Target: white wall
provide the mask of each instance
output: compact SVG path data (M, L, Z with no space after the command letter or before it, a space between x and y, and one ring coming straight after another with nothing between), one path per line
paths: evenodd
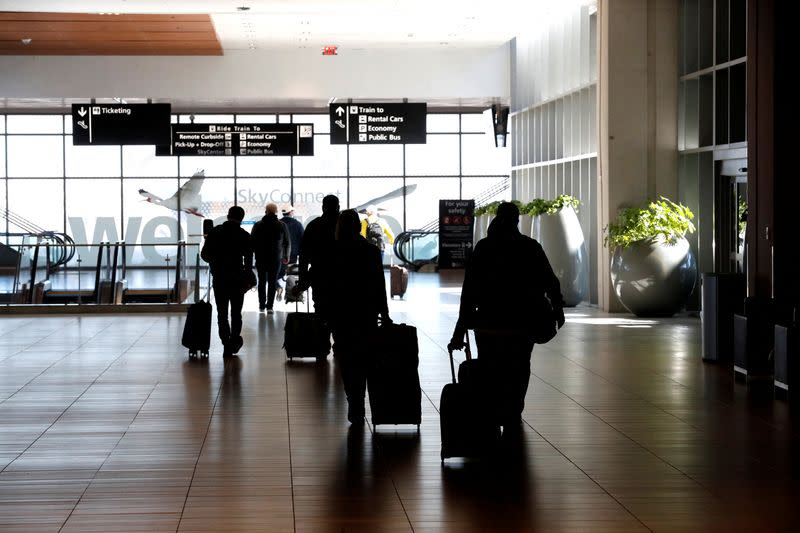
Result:
M275 50L235 51L219 57L68 56L0 56L0 96L15 98L134 97L196 99L251 99L328 101L329 97L353 98L466 99L509 98L509 48L507 44L499 47L470 49L348 50L335 57L324 57L316 50Z

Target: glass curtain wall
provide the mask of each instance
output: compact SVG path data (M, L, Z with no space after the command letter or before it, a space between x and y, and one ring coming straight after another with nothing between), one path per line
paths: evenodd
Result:
M0 233L27 231L14 221L24 220L28 227L67 233L78 243L90 243L124 241L130 244L159 244L200 241L203 217L222 222L230 205L239 204L245 209L247 226L260 219L268 202L294 207L297 218L306 223L321 213L321 200L327 193L339 196L342 207L362 208L375 203L395 234L422 227L438 219L438 199L472 198L509 177L510 149L495 149L482 113L429 113L427 145L383 145L365 146L331 145L328 114L194 115L194 122L314 123L314 157L157 157L153 146L73 146L70 115L0 115ZM128 265L159 265L159 257L139 252L128 258ZM184 186L178 209L169 201ZM173 122L188 123L189 114L173 116ZM203 178L194 177L202 170Z

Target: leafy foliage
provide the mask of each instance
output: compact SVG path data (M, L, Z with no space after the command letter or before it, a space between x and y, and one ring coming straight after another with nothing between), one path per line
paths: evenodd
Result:
M674 244L688 232L693 234L695 227L692 221L694 215L688 207L665 198L661 196L661 200L651 202L645 207L630 207L620 210L617 223L610 223L606 228L605 244L613 249L617 247L625 248L636 242L663 237L664 241L670 244Z
M500 205L501 201L496 201L486 204L475 209L474 214L476 216L487 214L496 214L497 208Z
M539 198L534 199L520 208L521 214L526 214L532 216L536 216L544 214L554 214L568 206L572 206L577 214L580 201L576 198L569 195L560 195L552 200L546 200Z
M747 221L748 205L744 198L739 198L738 203L737 215L738 223L738 229L740 235L745 233Z

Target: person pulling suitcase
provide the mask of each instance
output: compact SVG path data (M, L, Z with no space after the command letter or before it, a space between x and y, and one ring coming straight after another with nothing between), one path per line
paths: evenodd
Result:
M505 432L519 430L529 381L531 354L535 343L543 340L537 333L541 329L554 331L564 325L563 300L558 279L555 275L544 251L538 242L518 232L519 210L515 203L503 202L498 207L496 216L489 226L486 237L476 244L465 270L458 319L448 349L463 349L467 329L474 329L478 355L488 375L497 381L495 385L499 396L499 421ZM497 265L503 265L504 288L497 287Z
M368 370L372 357L370 339L376 338L379 318L385 324L391 323L389 316L385 282L379 249L366 241L360 234L360 220L355 210L346 210L339 215L336 230L336 240L333 248L332 275L337 282L333 287L333 301L336 311L331 317L336 353L339 359L342 378L348 402L348 420L355 425L364 424L366 383Z
M253 271L253 254L249 233L240 227L245 214L244 209L238 206L233 206L229 209L226 222L213 228L208 234L201 252L202 259L209 263L213 280L214 296L217 309L219 334L224 348L223 358L230 358L239 351L243 344L241 335L242 325L242 309L245 292L255 284L255 275ZM227 319L230 307L230 323Z

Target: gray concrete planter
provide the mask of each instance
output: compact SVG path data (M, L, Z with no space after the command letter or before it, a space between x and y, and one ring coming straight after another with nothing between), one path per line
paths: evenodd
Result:
M635 315L643 317L664 317L671 316L682 309L696 282L697 274L697 265L687 240L682 237L675 245L669 245L660 240L640 241L626 248L617 248L612 256L611 269L612 284L616 294L624 306Z
M526 236L531 236L532 233L533 219L530 215L520 215L519 229L520 233Z
M567 206L556 213L536 216L533 222L531 232L531 236L540 242L559 281L566 306L572 307L588 299L589 260L583 232L575 212L571 206Z
M473 244L486 237L489 224L494 219L495 215L489 214L483 214L475 217L474 225L474 229Z

